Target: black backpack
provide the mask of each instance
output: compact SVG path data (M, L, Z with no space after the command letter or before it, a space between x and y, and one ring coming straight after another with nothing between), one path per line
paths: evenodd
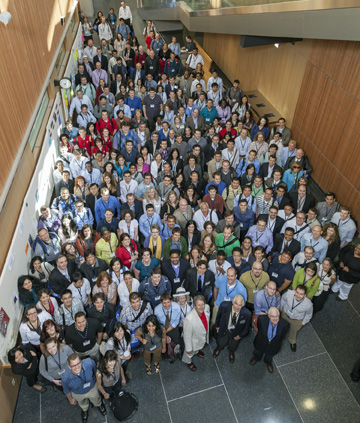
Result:
M134 416L138 409L138 401L137 397L133 394L122 390L112 401L110 406L113 413L115 417L118 421L124 421L128 420Z

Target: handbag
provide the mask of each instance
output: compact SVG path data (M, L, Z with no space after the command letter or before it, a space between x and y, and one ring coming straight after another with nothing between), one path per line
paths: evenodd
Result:
M130 419L134 416L138 409L139 403L137 397L133 393L129 393L123 390L113 399L110 406L113 413L115 417L118 421L125 421Z

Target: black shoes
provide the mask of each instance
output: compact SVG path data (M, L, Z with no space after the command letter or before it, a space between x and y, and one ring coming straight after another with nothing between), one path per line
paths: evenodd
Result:
M296 343L292 344L290 344L290 345L292 352L296 352Z
M87 423L88 419L88 415L89 415L88 411L83 411L83 410L81 411L82 423Z
M102 401L102 403L98 408L101 414L104 416L107 414L107 411L104 403Z

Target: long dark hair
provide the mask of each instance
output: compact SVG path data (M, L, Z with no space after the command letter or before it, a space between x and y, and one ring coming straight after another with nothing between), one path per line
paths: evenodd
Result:
M147 327L147 324L150 322L155 325L155 334L161 338L162 338L163 334L163 331L159 322L156 316L154 315L149 315L142 326L142 331L144 335L150 332L148 331Z
M30 263L29 268L32 273L36 272L35 271L34 264L36 261L41 261L39 262L43 263L43 259L39 256L35 256L31 259Z
M33 296L31 292L23 287L25 280L30 280L32 283L32 288L34 291L36 295L38 291L39 291L41 287L41 283L39 279L29 275L23 275L18 278L18 286L19 298L22 303L25 304L33 303L35 307L35 303L33 300Z
M17 346L19 347L15 347L9 350L8 355L8 360L11 365L15 365L16 364L15 360L15 356L16 352L20 351L25 357L25 349L23 347Z
M61 227L63 231L64 237L65 235L68 239L70 236L70 232L69 234L68 230L63 223L63 221L65 218L70 219L70 229L74 232L78 232L78 228L77 225L73 219L71 214L64 214L61 219Z
M110 374L106 366L106 364L108 361L117 360L119 356L117 352L113 350L108 350L100 361L99 365L99 369L101 373L107 375L105 376L110 376Z
M131 341L131 337L125 326L120 322L116 322L115 326L114 327L114 334L112 338L113 339L114 347L118 350L120 349L120 345L119 341L115 336L115 332L116 332L121 328L124 332L124 337L125 339L127 344L130 345Z
M49 319L43 322L42 330L40 336L42 338L47 339L51 336L46 331L50 326L54 326L55 328L56 333L61 333L61 327L58 325L52 320Z

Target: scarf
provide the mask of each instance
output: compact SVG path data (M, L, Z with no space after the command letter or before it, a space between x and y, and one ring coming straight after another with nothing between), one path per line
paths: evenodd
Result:
M161 260L162 252L162 242L160 236L158 238L156 249L156 254L155 258L159 260L159 261ZM154 256L153 245L153 239L151 234L149 241L149 244L148 249L149 247L151 251L153 256Z

